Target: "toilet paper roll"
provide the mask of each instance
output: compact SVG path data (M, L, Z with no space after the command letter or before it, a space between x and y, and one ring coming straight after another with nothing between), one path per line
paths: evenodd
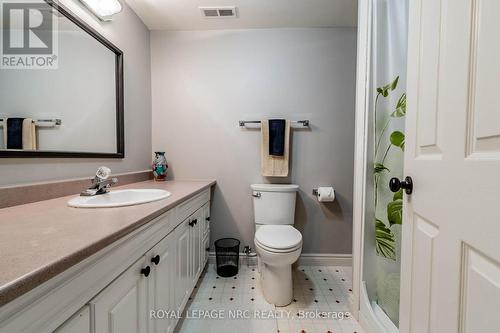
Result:
M319 202L333 202L335 199L335 192L333 188L334 187L319 187L318 189L318 193L317 197Z

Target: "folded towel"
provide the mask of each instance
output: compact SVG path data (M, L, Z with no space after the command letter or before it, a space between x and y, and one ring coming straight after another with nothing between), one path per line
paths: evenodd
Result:
M269 123L267 119L261 121L261 170L263 176L278 177L284 177L288 176L289 170L289 148L290 126L290 121L286 120L284 128L284 141L283 156L278 156L270 155L270 134Z
M268 119L269 127L269 155L276 156L284 156L285 138L285 133L286 121L283 119Z
M36 150L37 148L36 131L36 126L34 122L31 118L27 118L23 120L22 129L22 144L23 150Z
M36 126L34 122L31 118L2 118L3 126L3 133L4 149L12 149L35 150L37 149Z
M2 120L3 138L3 144L1 148L3 149L7 149L7 118L3 118Z
M23 123L24 118L7 118L3 120L4 128L4 138L5 144L7 149L23 149L22 135L22 131Z

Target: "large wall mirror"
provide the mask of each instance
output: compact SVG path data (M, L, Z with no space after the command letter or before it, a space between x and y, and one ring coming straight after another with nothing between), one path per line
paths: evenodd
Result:
M120 50L92 28L55 1L26 2L1 2L1 30L0 99L0 157L97 157L124 158L123 81L123 54Z

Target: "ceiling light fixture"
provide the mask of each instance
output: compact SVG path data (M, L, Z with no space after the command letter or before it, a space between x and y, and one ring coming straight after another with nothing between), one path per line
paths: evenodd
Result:
M111 21L112 16L122 11L123 7L119 0L80 0L88 9L102 21Z

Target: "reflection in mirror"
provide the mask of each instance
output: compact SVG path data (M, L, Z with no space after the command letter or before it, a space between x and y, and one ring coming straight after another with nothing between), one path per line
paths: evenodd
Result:
M27 8L9 8L2 5L2 11L10 11L10 20L2 25L3 46L0 73L0 156L90 156L123 157L123 137L122 52L87 25L65 9L48 2L41 1L27 10L31 24L25 28L22 12ZM24 41L25 29L29 29L29 39ZM31 22L43 22L35 30L30 27L36 26Z

